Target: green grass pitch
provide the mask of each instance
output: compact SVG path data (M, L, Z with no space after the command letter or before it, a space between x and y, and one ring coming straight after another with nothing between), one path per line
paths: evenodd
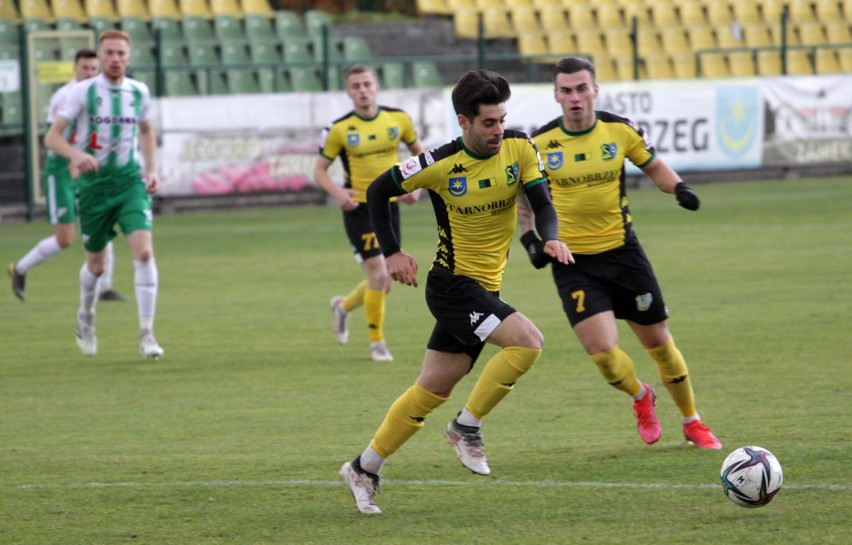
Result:
M629 399L605 385L567 326L548 271L535 271L515 241L501 295L535 322L546 336L541 360L486 421L483 429L493 475L481 478L462 469L441 430L463 403L475 379L468 376L422 430L386 464L380 517L361 516L335 474L342 463L362 451L393 400L414 381L432 323L421 288L437 241L429 203L403 208L404 246L421 264L419 289L396 284L388 300L386 334L396 362L370 363L363 314L352 315L350 344L338 347L330 333L329 297L349 290L362 276L350 255L337 208L319 207L222 211L156 217L155 243L160 282L156 334L166 351L164 360L149 363L138 357L135 302L98 305L99 355L85 359L74 344L78 273L84 255L79 244L28 274L28 301L20 303L5 285L0 301L0 542L12 545L133 543L158 545L257 544L582 544L694 543L845 544L852 542L852 325L852 179L828 178L695 185L703 206L696 214L677 207L674 198L648 189L629 193L635 226L663 285L675 338L690 368L700 413L726 447L720 452L697 451L683 441L676 409L658 379L653 363L623 326L621 345L634 358L641 378L658 387L663 439L651 447L638 440ZM784 488L768 507L741 509L724 498L718 478L721 461L733 449L750 443L770 449L785 470ZM0 257L8 264L51 231L43 222L0 225ZM133 271L125 241L117 239L115 288L131 296Z

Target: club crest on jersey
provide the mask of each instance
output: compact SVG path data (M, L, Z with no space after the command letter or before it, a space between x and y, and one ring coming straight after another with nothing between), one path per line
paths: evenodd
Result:
M348 134L347 137L347 144L352 147L356 147L359 145L360 141L360 135L356 133L352 134Z
M547 153L547 167L552 170L560 169L563 165L564 160L563 156L563 152L559 152Z
M395 140L399 138L399 136L400 132L398 127L392 127L387 129L387 133L389 141L390 140Z
M605 161L613 160L616 156L618 152L618 148L617 144L613 143L609 143L601 145L602 159Z
M454 177L449 179L449 192L451 196L457 197L461 197L467 193L467 177Z
M516 162L511 165L507 166L505 172L506 172L507 180L508 185L511 186L516 183L519 179L520 171L520 167L518 162Z

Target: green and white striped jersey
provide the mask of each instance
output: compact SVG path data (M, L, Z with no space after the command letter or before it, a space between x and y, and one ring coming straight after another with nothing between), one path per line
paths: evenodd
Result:
M70 141L76 147L94 156L99 164L99 171L81 175L79 180L81 188L93 187L120 190L132 183L142 182L139 160L139 123L148 121L151 108L150 92L144 83L125 77L119 86L112 86L102 74L74 84L56 115L76 124L76 133Z

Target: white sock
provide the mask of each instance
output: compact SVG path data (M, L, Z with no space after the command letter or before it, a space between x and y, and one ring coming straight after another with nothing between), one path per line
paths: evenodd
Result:
M156 307L156 303L158 287L158 272L154 258L145 261L133 260L135 272L134 277L135 290L140 327L141 330L152 331Z
M24 257L17 261L15 267L18 273L24 275L33 267L47 261L62 250L55 235L40 240Z
M98 277L91 273L88 268L85 262L81 268L79 276L80 282L80 298L81 310L88 312L93 312L97 300L98 291L95 288L97 284Z
M112 284L114 265L114 258L113 243L110 241L106 247L104 271L99 280L98 288L100 293L111 290Z
M360 457L360 464L362 469L370 473L378 475L381 471L386 460L387 459L383 457L376 451L369 444Z
M689 417L682 417L682 424L686 424L690 423L694 421L700 420L700 415L696 412L693 416Z
M643 399L647 392L647 390L644 385L644 384L640 382L639 385L640 385L640 389L637 395L631 397L636 401L639 401Z
M473 414L468 411L466 406L457 417L456 420L459 424L470 427L474 427L478 428L481 427L481 420L476 418Z

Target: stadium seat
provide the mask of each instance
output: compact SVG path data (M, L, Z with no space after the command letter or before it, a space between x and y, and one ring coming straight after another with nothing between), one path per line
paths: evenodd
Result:
M243 30L241 22L238 18L228 15L216 15L213 19L213 26L216 37L221 41L246 40L246 36Z
M515 35L508 12L501 6L491 6L482 11L483 26L485 37L489 39L506 38L514 37Z
M293 92L316 92L322 90L322 86L318 78L314 69L303 67L289 67L286 72L289 79L289 85Z
M671 55L674 55L683 52L690 51L691 47L684 31L680 26L664 27L660 35L662 46L664 51Z
M156 66L156 59L153 50L153 45L145 44L131 44L131 52L132 66L138 68L152 68Z
M756 74L754 56L751 52L733 52L728 54L728 60L731 75L735 77L751 77Z
M254 71L250 69L226 69L225 74L227 87L230 94L254 94L262 92Z
M323 28L328 28L329 36L333 35L333 28L331 16L329 13L321 10L312 9L306 11L304 15L305 21L305 27L308 35L314 37L322 36Z
M811 60L810 53L804 49L787 49L787 75L813 75L813 66Z
M802 45L822 45L826 43L825 35L823 31L822 24L816 21L810 21L808 22L800 23L796 25L796 32L799 38L798 42Z
M306 38L290 38L283 42L283 55L286 63L306 63L313 62L313 54L312 56L310 41Z
M141 19L147 22L150 21L151 17L149 13L145 2L137 0L116 0L115 4L117 13L120 18L133 17Z
M543 33L535 31L529 31L523 33L518 36L518 48L519 52L522 57L531 57L546 55L548 52L548 45Z
M254 14L246 14L244 18L244 25L247 36L250 41L268 41L272 40L279 41L272 24L272 20L264 15Z
M706 19L709 24L718 26L719 25L727 25L732 24L733 20L728 0L710 0L706 5Z
M565 15L565 11L560 4L543 6L539 11L539 18L541 25L541 29L546 33L555 32L559 32L571 29L576 29L579 27L574 26L573 22L569 25Z
M704 14L703 6L699 0L686 0L680 3L680 18L682 26L690 31L693 26L703 26L709 24Z
M114 19L108 17L90 16L86 24L91 29L95 30L96 34L100 34L106 30L110 29L115 28L115 23Z
M183 38L188 44L208 44L212 47L213 44L218 44L218 40L212 30L210 22L207 18L196 16L184 16L181 23Z
M180 19L182 15L176 4L176 0L148 0L148 8L152 19L166 17L174 19Z
M401 89L405 88L405 73L404 64L400 62L385 62L378 67L382 88L390 90L393 89Z
M629 32L625 27L619 28L609 28L604 31L604 36L606 47L606 52L610 55L614 56L632 54L633 46L630 37Z
M719 48L725 48L725 49L746 47L743 33L741 27L730 25L720 25L715 28L716 43Z
M327 59L332 63L342 59L342 54L339 48L340 43L329 36L327 44L323 41L322 37L317 37L312 40L311 48L313 53L313 59L318 62L323 62Z
M20 14L22 19L42 19L46 21L53 21L54 15L47 0L21 0L19 3Z
M780 46L783 40L781 35L782 27L778 24L775 25L769 24L768 27L772 39L772 43ZM786 43L788 46L799 45L798 36L793 27L789 25L785 26L786 34Z
M816 74L835 74L843 72L836 50L832 48L817 48L815 52L815 70Z
M693 51L704 49L712 49L717 47L716 38L712 27L708 26L696 26L688 30L688 35L690 47ZM730 33L730 30L726 29L726 31Z
M211 12L215 15L227 15L238 18L238 19L244 17L244 12L240 4L239 0L209 0L210 8Z
M24 18L22 21L22 28L29 32L34 32L39 31L50 30L51 26L49 22L45 19L39 18Z
M211 18L213 14L208 4L207 0L178 0L178 7L182 17L189 16Z
M165 94L168 96L197 96L199 92L191 73L184 71L176 71L166 71L164 76L165 82Z
M114 22L118 21L118 16L114 8L111 0L85 0L85 12L89 19L94 17L108 19Z
M201 94L221 94L226 91L223 83L217 86L216 81L221 82L221 75L218 68L222 63L215 49L206 43L198 44L190 42L187 46L188 55L191 64L195 69L194 71L197 88Z
M454 33L457 38L466 39L476 39L479 35L479 11L472 7L468 7L454 11L453 16L453 23Z
M700 73L700 77L707 78L722 78L730 76L725 55L721 53L709 53L701 55L699 61Z
M11 1L2 1L0 4L0 20L13 21L16 25L19 18L19 14L15 2Z
M836 0L817 0L815 5L816 11L816 19L825 24L838 21L847 21L852 18L852 13L847 12L845 18L840 9L840 3Z
M519 37L525 33L536 32L541 32L541 28L536 13L536 9L529 5L513 6L510 11L511 22L515 33Z
M650 7L654 24L659 28L664 28L672 26L679 25L679 21L677 13L675 9L675 4L667 2L654 2Z
M224 65L248 65L250 62L247 42L238 41L223 41L221 49L221 60Z
M630 1L624 5L625 23L628 25L632 25L632 21L635 17L639 26L651 28L655 25L654 21L649 12L648 6L641 0L637 0L635 1Z
M342 39L343 58L348 61L361 62L369 60L373 58L367 41L362 37L352 35L354 36L347 36Z
M761 0L761 10L764 22L774 25L780 25L782 15L785 5L785 0Z
M165 42L184 42L184 36L179 19L159 16L153 16L151 22L151 27L155 40L159 34L160 39Z
M547 36L548 52L557 56L562 57L572 54L578 50L575 41L574 34L566 29L559 32L550 32Z
M672 54L672 66L676 78L681 79L694 79L696 75L695 61L692 53L685 51Z
M773 45L773 40L768 27L763 23L760 22L748 24L743 26L743 32L746 46L751 47L765 47Z
M612 58L604 54L599 54L592 59L594 63L596 73L595 78L596 82L611 82L619 80Z
M242 6L243 12L247 15L251 14L254 15L262 15L268 18L274 17L276 13L270 6L268 0L242 0Z
M61 19L68 20L70 19L82 22L86 20L87 16L80 3L79 0L53 0L52 5L53 9L53 13L57 20ZM30 2L24 2L25 5Z
M811 4L811 0L789 0L787 8L789 15L789 20L794 23L801 23L816 20Z
M742 25L749 25L763 22L763 19L758 9L757 3L753 1L735 1L730 4L733 11L733 20Z
M416 5L417 13L424 15L451 15L452 12L448 6L446 0L417 0Z
M648 77L652 79L673 79L675 76L672 66L670 57L665 53L651 53L646 56L646 69Z
M443 85L437 66L433 61L414 61L411 66L412 74L412 83L415 88L421 88L442 87Z
M776 50L760 50L757 54L757 73L761 76L777 76L782 74L780 51Z
M625 21L622 20L620 9L618 5L613 3L601 3L597 5L596 16L598 26L603 27L601 28L612 27L620 28L625 25Z
M658 39L656 31L652 28L639 28L637 34L637 47L640 55L661 53L663 50Z
M825 28L827 39L827 43L834 44L845 44L852 43L852 34L849 25L846 21L841 19L826 23Z
M0 48L0 50L5 49L6 44L17 47L20 42L20 34L18 26L12 19L0 18L0 45L4 46Z
M643 78L641 66L640 64L639 75L635 74L634 67L634 60L632 55L614 55L612 58L618 80L623 81L629 81Z
M127 16L121 18L120 22L121 30L128 34L134 44L153 44L155 40L153 35L147 23L142 18L134 16Z
M249 44L249 57L251 61L256 64L276 64L282 62L282 57L278 50L278 45L277 41L251 41Z
M62 31L69 30L78 30L84 28L80 20L76 18L57 17L56 24L56 30Z
M852 73L852 48L843 48L838 51L840 65L844 73Z
M578 51L592 55L606 54L606 46L598 29L596 28L584 28L577 31L575 37Z
M0 108L0 113L2 113L2 117L0 121L3 125L22 125L24 120L23 107L23 96L19 90L14 92L8 92L0 94L2 98L2 108Z
M573 30L578 31L583 28L597 27L593 12L590 5L583 3L577 2L571 4L568 9L568 21L570 26Z
M161 55L160 60L163 67L185 66L189 64L182 45L175 42L164 44L161 50Z
M300 17L296 12L288 10L278 10L275 15L275 31L281 41L285 41L290 38L304 38L306 33Z

